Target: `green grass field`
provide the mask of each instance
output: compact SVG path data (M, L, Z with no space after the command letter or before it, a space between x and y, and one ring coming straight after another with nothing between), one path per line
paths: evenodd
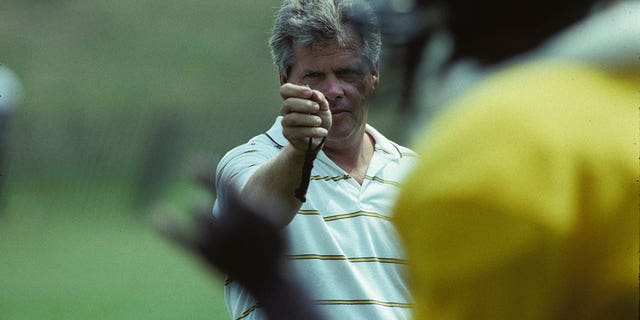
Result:
M115 185L83 191L75 186L66 191L45 188L38 190L36 198L32 185L22 186L12 184L11 196L0 222L0 318L9 320L60 319L228 319L222 296L222 276L206 269L201 263L162 238L152 229L144 212L133 212L123 194L111 193Z
M173 207L184 213L192 200L208 199L189 187L182 177L189 158L196 153L219 154L232 145L248 138L252 130L246 128L263 121L260 117L272 112L266 103L238 121L228 121L244 112L239 106L251 107L257 101L277 101L278 95L270 93L277 85L266 46L270 20L278 1L37 1L7 0L0 7L0 62L19 74L24 87L24 103L14 112L8 137L7 166L0 176L4 192L0 209L0 320L64 319L228 319L223 299L222 276L204 268L199 261L159 236L148 223L149 208L155 202ZM148 185L140 185L140 171L149 165L148 161L156 162L157 172L152 172ZM176 120L168 127L172 141L157 136L159 123ZM155 141L167 147L149 157L148 146ZM142 190L153 189L153 194L142 203L134 199ZM230 95L240 85L247 87L247 93ZM247 76L251 70L260 70L261 76ZM270 86L261 86L267 79L274 80Z

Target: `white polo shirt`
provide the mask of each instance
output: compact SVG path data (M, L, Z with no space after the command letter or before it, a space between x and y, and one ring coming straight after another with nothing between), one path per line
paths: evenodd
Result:
M391 218L394 203L404 177L417 161L416 153L389 140L368 124L365 130L375 139L375 149L362 185L358 183L326 156L323 152L319 152L313 167L306 201L290 224L283 229L288 239L288 258L294 272L322 313L329 319L410 319L412 301L406 282L406 259L399 238ZM225 193L224 186L232 179L240 185L245 183L258 166L277 154L282 147L289 143L282 134L281 117L278 117L269 131L253 138L247 143L230 150L218 164L216 184L218 196L214 209L214 215L224 203ZM266 319L259 306L237 282L231 281L225 285L225 296L228 310L233 319Z

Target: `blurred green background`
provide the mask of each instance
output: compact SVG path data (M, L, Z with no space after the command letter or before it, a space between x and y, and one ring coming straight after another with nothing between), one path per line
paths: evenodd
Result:
M216 161L230 148L269 128L279 108L278 79L267 45L272 19L280 1L125 0L3 0L0 6L0 62L19 76L25 89L23 104L13 111L7 136L6 165L0 176L3 194L0 200L0 319L228 319L223 299L222 276L203 267L199 262L159 236L150 226L149 215L157 206L167 207L185 215L192 204L212 205L211 195L189 182L190 162L205 159L214 171ZM374 99L370 122L393 139L404 144L402 118L398 115L395 72L383 59L381 85Z

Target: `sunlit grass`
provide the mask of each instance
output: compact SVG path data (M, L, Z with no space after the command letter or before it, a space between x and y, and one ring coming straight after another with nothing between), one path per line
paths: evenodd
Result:
M40 198L34 197L33 188L28 185L13 186L8 203L0 222L0 307L2 318L10 320L55 319L228 319L223 300L221 278L217 273L206 269L199 261L159 236L150 226L143 212L133 212L119 193L105 194L105 189L117 190L117 185L74 193L67 192L43 191Z

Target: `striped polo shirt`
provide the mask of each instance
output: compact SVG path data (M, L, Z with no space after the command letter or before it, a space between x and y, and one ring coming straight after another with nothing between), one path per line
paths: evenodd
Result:
M290 224L283 229L288 239L288 260L293 270L323 315L328 319L410 319L412 301L406 281L406 260L397 232L391 221L394 203L404 176L418 160L416 153L389 140L368 124L365 130L375 139L375 150L362 184L359 184L322 152L318 154L313 167L306 201ZM247 143L230 150L218 164L216 184L218 191L218 198L214 207L214 214L223 206L225 195L224 186L230 181L242 185L260 164L273 157L288 142L282 133L281 116L268 131L253 138ZM225 283L225 296L231 319L266 319L258 303L236 282Z

